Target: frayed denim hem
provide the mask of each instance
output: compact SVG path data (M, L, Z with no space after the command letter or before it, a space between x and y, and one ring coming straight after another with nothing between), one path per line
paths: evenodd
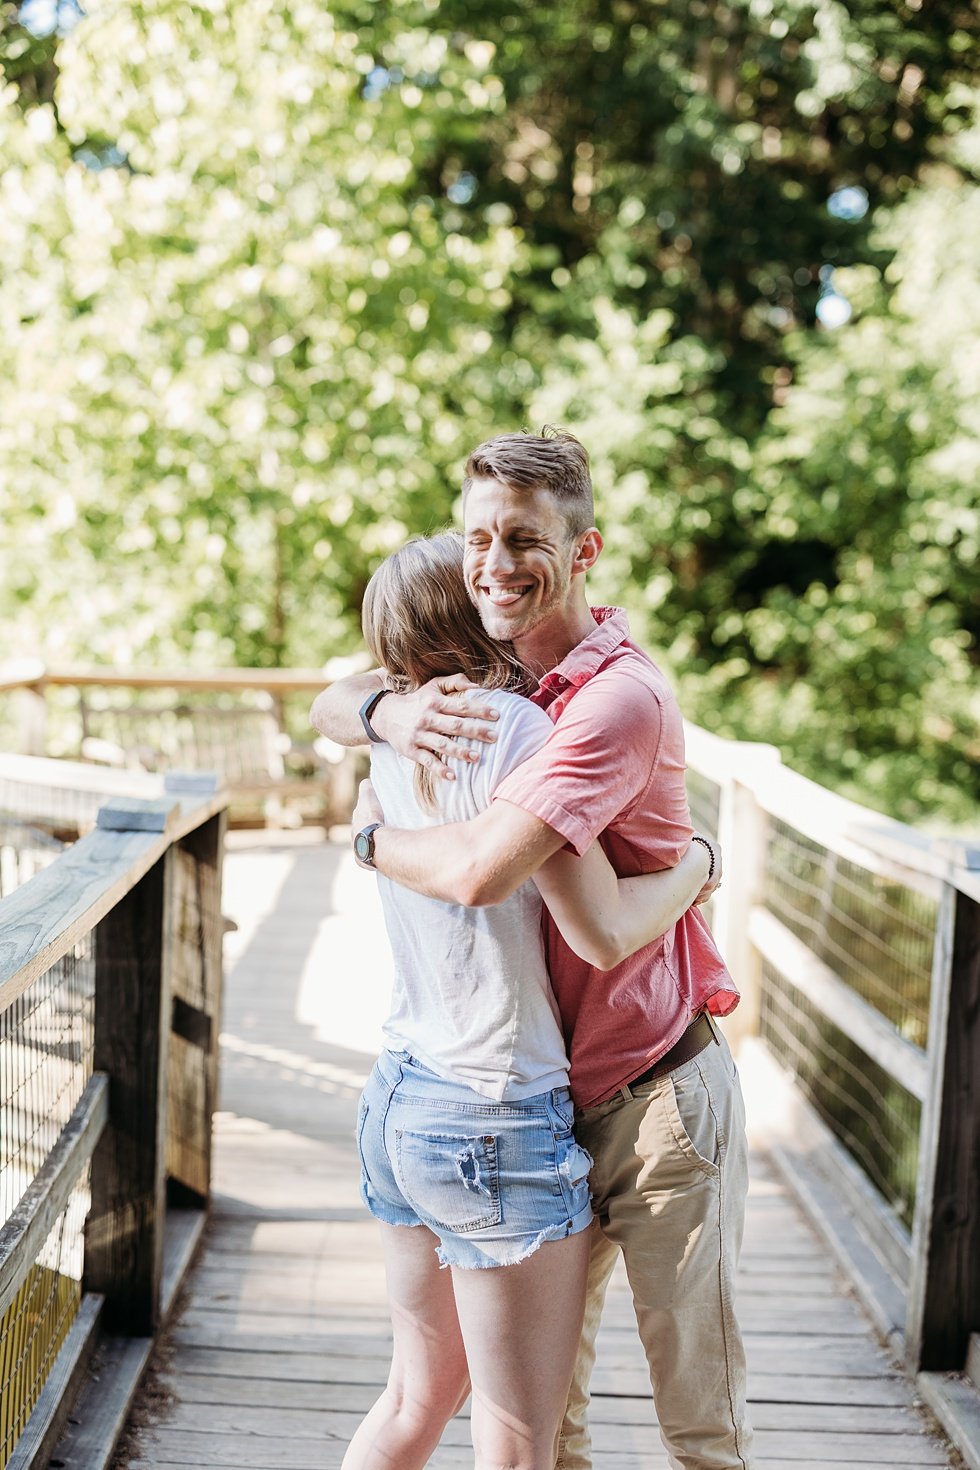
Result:
M465 1241L467 1259L455 1259L453 1249L454 1239L450 1245L443 1243L435 1248L442 1269L449 1267L465 1270L476 1269L493 1269L520 1264L529 1258L545 1243L569 1237L589 1228L593 1220L592 1207L588 1205L572 1219L545 1228L529 1239L519 1237L510 1242L498 1237L486 1243L492 1247L505 1247L510 1245L513 1254L507 1253L506 1258L494 1259L478 1244L469 1239Z

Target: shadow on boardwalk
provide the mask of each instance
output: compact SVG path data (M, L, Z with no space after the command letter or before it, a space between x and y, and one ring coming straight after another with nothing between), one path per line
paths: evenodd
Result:
M379 1242L358 1196L353 1134L357 1095L376 1052L389 981L386 944L372 879L354 869L345 849L296 836L251 835L236 840L227 859L224 908L240 925L229 941L213 1213L205 1245L116 1460L117 1470L149 1470L169 1466L271 1470L339 1467L347 1440L386 1378L390 1343ZM886 1356L821 1246L761 1152L755 1155L738 1308L747 1343L759 1470L825 1470L954 1464L914 1407L910 1386ZM666 1470L624 1278L615 1277L601 1333L593 1406L596 1470ZM451 1424L430 1464L438 1470L473 1465L465 1414Z

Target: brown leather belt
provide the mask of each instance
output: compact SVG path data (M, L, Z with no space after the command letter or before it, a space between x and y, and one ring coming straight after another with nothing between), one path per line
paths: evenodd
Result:
M695 1057L716 1037L712 1023L706 1012L701 1012L673 1046L649 1068L628 1083L630 1090L658 1079Z

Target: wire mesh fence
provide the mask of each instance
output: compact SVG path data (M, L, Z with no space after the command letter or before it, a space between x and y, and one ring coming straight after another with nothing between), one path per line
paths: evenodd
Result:
M95 969L92 936L88 936L0 1013L0 1226L10 1218L60 1137L93 1071ZM5 1466L35 1404L47 1375L81 1302L82 1230L89 1203L88 1175L86 1171L0 1323L0 1467Z
M89 934L0 1013L0 1226L9 1217L58 1140L93 1071L95 971L93 936Z
M84 1222L90 1206L89 1171L85 1170L8 1310L0 1318L0 1470L6 1466L38 1400L52 1366L80 1306L82 1295Z
M66 845L65 841L48 831L19 819L0 808L0 898L4 897L32 877L61 853Z
M687 773L687 792L692 823L695 830L714 839L718 836L721 793L721 786L699 772L689 769Z
M760 1034L780 1062L792 1072L803 1093L907 1229L911 1227L915 1199L921 1104L861 1050L857 1043L807 1000L806 996L769 962L763 963Z
M919 893L862 868L805 837L783 821L772 820L766 868L766 903L773 913L864 1000L891 1022L902 1036L923 1048L927 1043L932 960L937 904Z

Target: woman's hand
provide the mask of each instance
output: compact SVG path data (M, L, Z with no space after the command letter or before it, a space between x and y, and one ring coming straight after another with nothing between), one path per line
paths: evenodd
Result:
M373 823L384 823L384 813L370 779L360 781L357 803L351 817L351 830L354 835Z
M429 769L440 779L455 780L455 774L447 762L457 760L472 762L479 760L479 753L470 749L466 743L471 740L491 742L497 738L492 726L498 718L496 710L474 699L463 700L464 691L480 689L462 673L433 679L412 693L387 695L376 707L371 718L373 729L398 753Z

